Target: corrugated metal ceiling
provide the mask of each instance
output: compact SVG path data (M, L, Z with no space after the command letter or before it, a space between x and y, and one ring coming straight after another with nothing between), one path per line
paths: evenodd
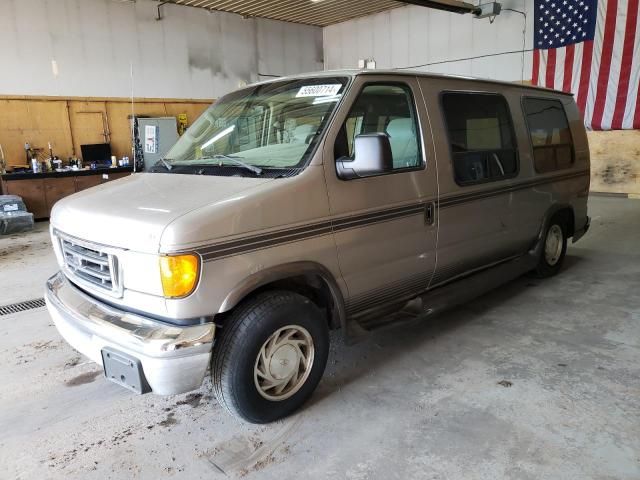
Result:
M229 12L251 17L257 17L320 26L324 26L398 7L405 3L392 0L319 0L315 1L311 0L168 0L167 3L203 8L203 9Z

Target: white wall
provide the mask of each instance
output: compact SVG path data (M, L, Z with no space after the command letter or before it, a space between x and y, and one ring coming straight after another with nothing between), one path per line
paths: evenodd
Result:
M377 68L395 68L471 57L508 51L522 50L524 19L523 15L509 11L503 11L492 24L486 19L476 19L470 14L463 15L415 6L407 6L324 28L324 52L326 69L346 68L357 68L358 59L371 58L376 60ZM418 68L423 71L464 75L505 80L521 80L522 54L516 54L447 63ZM533 0L501 0L502 7L525 11L527 15L526 49L532 48L533 38ZM531 79L531 53L526 53L524 67L524 80Z
M184 98L213 98L238 87L240 81L249 83L259 79L258 73L281 75L322 69L322 32L320 28L262 19L245 19L238 15L172 5L162 6L164 20L156 21L156 2L140 0L134 3L118 0L0 0L0 95L37 95L127 97L131 95L130 63L134 73L133 89L135 97ZM58 62L58 77L53 75L52 60Z

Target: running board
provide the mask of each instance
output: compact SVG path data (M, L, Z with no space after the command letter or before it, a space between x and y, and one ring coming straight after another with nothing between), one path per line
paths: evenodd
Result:
M537 263L535 255L528 254L521 257L475 273L467 277L460 279L435 287L403 304L397 305L391 313L388 307L384 310L373 313L357 320L360 327L366 332L386 327L416 322L454 307L467 302L492 290L534 269Z

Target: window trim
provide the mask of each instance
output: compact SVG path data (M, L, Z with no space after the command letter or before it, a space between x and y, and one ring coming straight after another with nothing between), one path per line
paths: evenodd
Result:
M502 93L496 92L469 90L442 90L439 94L439 105L441 113L443 125L446 132L449 154L450 164L452 168L452 173L454 181L458 186L463 187L492 183L515 178L519 176L520 172L520 155L518 141L515 130L515 126L511 109L508 100ZM456 176L454 160L454 154L444 107L444 94L474 95L498 97L502 99L506 106L510 125L510 129L514 145L516 169L513 173L497 178L493 178L464 182L460 182ZM480 150L483 151L497 151L495 150ZM496 149L500 151L506 149Z
M522 95L520 102L526 128L529 147L531 154L531 159L533 168L536 174L542 175L560 171L567 170L574 167L576 159L575 156L575 144L571 127L566 111L565 107L563 102L557 98L531 95ZM571 161L569 167L551 170L546 172L542 172L537 169L535 158L534 147L531 137L531 129L529 123L528 116L525 107L525 99L553 101L560 103L564 115L571 140ZM548 146L564 145L566 144L555 144Z
M349 108L345 118L338 130L342 129L348 120L354 106L365 88L372 85L393 86L400 86L408 92L410 99L410 107L412 110L417 124L418 146L420 162L418 166L395 169L390 171L364 177L344 178L340 177L337 166L337 157L333 160L336 176L339 180L344 181L364 180L384 176L425 170L427 166L426 150L424 147L424 138L421 120L418 112L417 105L412 86L407 82L395 80L394 81L374 80L376 81L367 81L362 84L356 94ZM335 151L336 135L333 141L332 151Z

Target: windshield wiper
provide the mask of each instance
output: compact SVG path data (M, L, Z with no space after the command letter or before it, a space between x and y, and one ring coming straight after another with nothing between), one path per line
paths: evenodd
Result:
M212 159L219 160L219 166L223 166L222 160L229 160L236 165L244 168L258 175L262 174L262 169L254 165L249 164L243 161L241 157L232 156L228 155L221 154L217 154L210 158ZM207 158L202 159L206 160Z
M161 158L158 163L162 163L165 168L169 171L171 171L173 167L171 164L172 163L167 162L164 158Z

